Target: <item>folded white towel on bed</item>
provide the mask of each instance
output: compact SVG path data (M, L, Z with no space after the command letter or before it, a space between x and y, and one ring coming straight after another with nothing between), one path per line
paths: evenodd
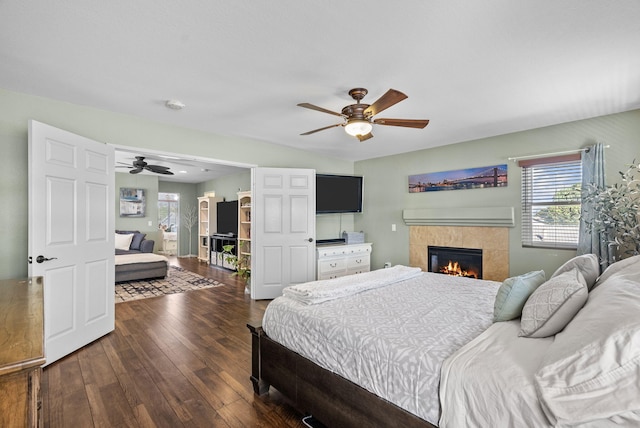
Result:
M283 295L304 304L315 304L359 293L368 290L382 287L415 277L422 273L420 268L409 267L401 265L397 265L393 267L352 275L345 276L333 279L314 281L287 287L283 291Z

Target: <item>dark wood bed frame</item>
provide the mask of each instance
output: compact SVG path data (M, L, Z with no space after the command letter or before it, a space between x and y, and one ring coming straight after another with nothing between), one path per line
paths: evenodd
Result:
M328 427L406 427L435 428L435 426L364 389L340 376L320 367L309 360L270 339L260 325L246 324L252 335L252 368L251 379L256 395L267 394L271 385L288 398L294 407L303 414L312 415Z

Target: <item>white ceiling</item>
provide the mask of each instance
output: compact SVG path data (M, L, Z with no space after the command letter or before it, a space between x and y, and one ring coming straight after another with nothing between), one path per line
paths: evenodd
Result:
M277 1L167 0L0 0L0 87L224 135L244 137L294 147L349 160L368 159L640 108L640 0L564 0L560 1L518 0L411 0L403 1L281 0ZM377 117L431 119L425 130L375 125L372 139L361 143L338 127L306 136L298 134L339 122L340 118L295 106L304 101L335 111L352 102L346 91L354 87L366 87L370 93L363 101L370 104L391 87L410 96ZM180 99L187 107L177 112L163 106L166 99Z

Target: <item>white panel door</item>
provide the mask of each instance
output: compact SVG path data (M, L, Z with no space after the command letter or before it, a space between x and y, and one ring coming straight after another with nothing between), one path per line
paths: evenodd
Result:
M315 280L315 171L307 169L252 168L252 262L251 299L272 299L281 295L283 287Z
M106 334L114 329L114 202L115 198L114 151L112 147L33 120L29 123L29 276L44 276L44 324L46 365L53 362Z

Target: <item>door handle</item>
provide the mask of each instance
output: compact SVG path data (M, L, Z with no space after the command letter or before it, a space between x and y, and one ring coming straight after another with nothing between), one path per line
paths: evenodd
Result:
M313 242L313 238L308 238L308 242Z
M36 262L39 263L43 263L43 262L52 260L57 259L56 257L48 258L45 257L41 255L39 255L38 257L37 255Z

